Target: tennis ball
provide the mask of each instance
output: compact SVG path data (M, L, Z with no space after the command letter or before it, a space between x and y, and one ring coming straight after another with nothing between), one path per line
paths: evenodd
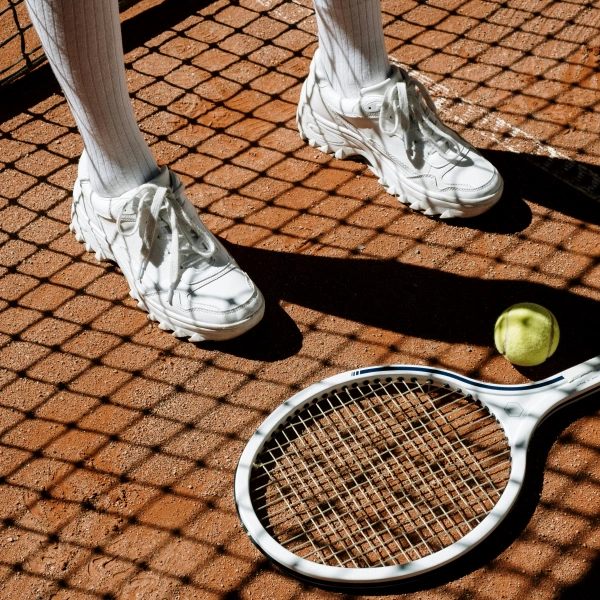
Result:
M559 341L559 329L557 321L553 314L547 309L535 303L519 303L510 307L503 312L496 322L494 330L495 347L504 357L512 363L521 366L534 366L542 363L555 352Z

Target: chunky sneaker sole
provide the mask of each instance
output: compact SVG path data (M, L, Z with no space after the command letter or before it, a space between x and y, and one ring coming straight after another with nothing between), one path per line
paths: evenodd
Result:
M224 323L215 323L198 317L198 310L181 310L165 301L164 295L144 293L135 275L132 265L127 261L117 259L115 250L101 224L100 219L86 199L80 178L75 182L70 229L75 235L77 241L84 243L86 251L94 253L98 261L114 261L121 269L130 287L130 296L138 301L138 307L147 312L150 320L158 323L158 327L166 331L171 331L173 336L180 338L188 337L191 342L199 342L207 340L227 340L241 335L259 323L264 314L265 305L263 296L232 259L230 268L222 269L226 274L234 270L245 275L251 295L243 304L235 306L230 312L245 313L242 318ZM212 237L220 252L231 258L216 238L206 230L207 234ZM211 314L210 308L200 309L200 314Z
M481 177L481 167L490 171L489 180L471 189L462 189L450 185L438 190L424 187L420 184L431 175L433 169L426 173L411 170L406 151L399 157L400 152L392 152L381 142L385 137L379 130L373 136L364 125L369 119L375 125L381 111L383 92L397 81L416 83L403 71L395 67L395 81L362 90L360 102L336 97L324 74L318 74L318 50L312 62L309 75L303 86L297 112L297 124L301 138L313 147L338 159L344 159L359 156L363 158L382 186L402 203L429 216L439 216L444 219L474 217L490 209L501 197L503 190L503 181L498 172L478 151L439 121L432 102L428 117L435 122L437 130L459 149L458 160L470 165L477 161L479 169L477 175ZM469 181L467 170L473 166L459 166L464 172L463 181ZM449 162L446 171L456 167ZM442 159L435 167L444 167Z

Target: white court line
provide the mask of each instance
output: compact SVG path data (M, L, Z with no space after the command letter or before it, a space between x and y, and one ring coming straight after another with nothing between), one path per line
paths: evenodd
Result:
M491 139L499 146L511 152L523 154L516 147L510 143L510 138L525 140L533 145L533 153L524 154L528 161L587 196L596 200L600 200L600 176L585 164L573 160L567 155L531 135L519 128L514 126L492 113L486 108L479 106L460 96L445 86L436 82L426 75L413 70L391 56L390 61L394 64L401 67L420 80L437 96L435 103L441 117L445 116L456 122L466 126L471 126L475 122L480 126L487 126L477 130L483 135ZM464 108L463 113L467 118L462 118L450 113L450 107L459 101ZM499 132L505 132L509 137L498 136Z

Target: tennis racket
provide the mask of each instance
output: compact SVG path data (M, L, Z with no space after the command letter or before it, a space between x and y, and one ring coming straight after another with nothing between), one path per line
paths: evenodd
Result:
M294 395L266 419L248 443L240 458L235 477L235 500L241 522L254 544L280 568L302 580L326 587L378 588L431 571L463 555L487 537L511 510L523 485L528 445L538 424L557 409L600 389L600 356L537 383L513 385L483 383L445 370L418 366L382 366L354 370L321 381Z

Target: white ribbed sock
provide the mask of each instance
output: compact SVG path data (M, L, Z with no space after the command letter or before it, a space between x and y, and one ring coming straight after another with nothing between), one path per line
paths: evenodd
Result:
M390 65L385 46L381 15L380 0L313 0L317 19L320 58L334 90L342 96L351 98L359 96L360 89L382 82L389 76Z
M159 172L158 166L137 125L127 91L118 6L117 0L25 0L32 20L53 70L64 92L73 113L90 159L90 176L92 188L101 196L112 197L120 195L154 178Z

